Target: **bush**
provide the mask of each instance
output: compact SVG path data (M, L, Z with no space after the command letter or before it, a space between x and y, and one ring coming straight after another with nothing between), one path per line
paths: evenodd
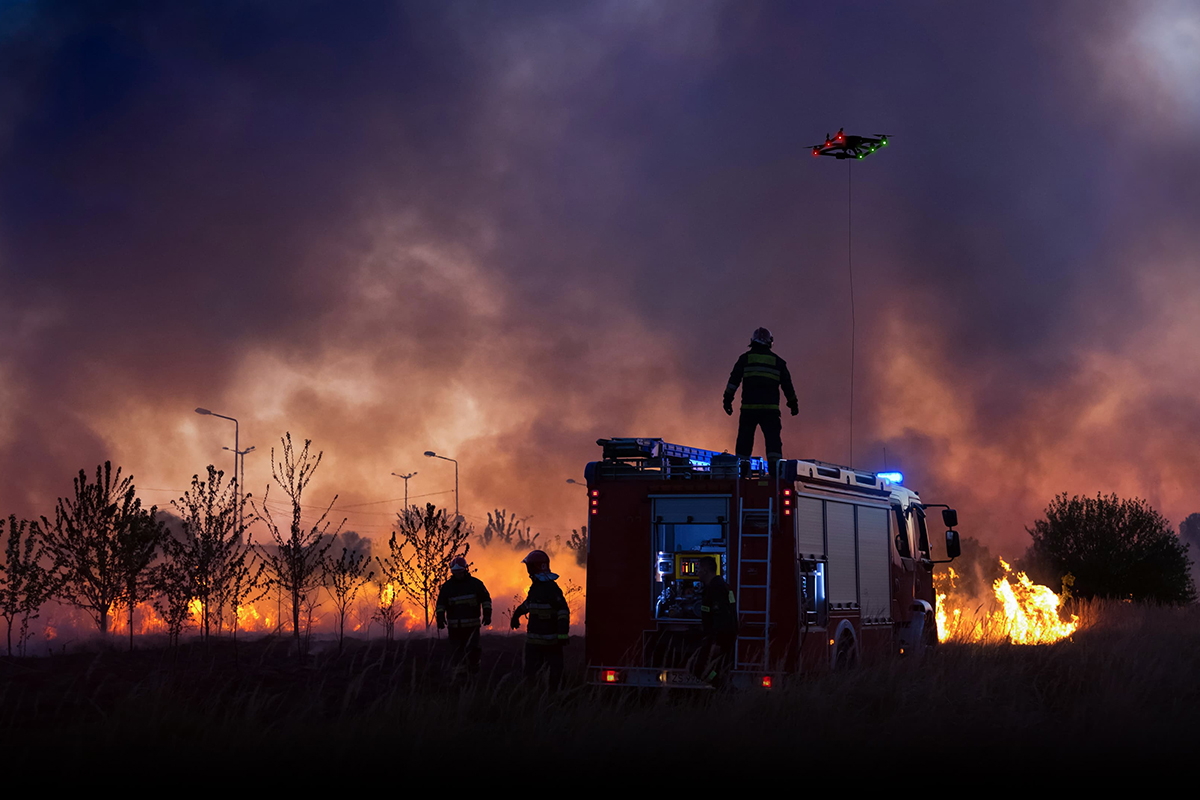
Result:
M1168 521L1142 499L1119 499L1114 495L1091 498L1075 496L1069 498L1065 493L1056 497L1047 507L1044 519L1037 520L1029 531L1033 541L1029 554L1032 561L1042 569L1059 576L1069 572L1075 576L1074 595L1083 598L1097 597L1142 600L1172 604L1188 603L1196 597L1186 545L1175 535Z

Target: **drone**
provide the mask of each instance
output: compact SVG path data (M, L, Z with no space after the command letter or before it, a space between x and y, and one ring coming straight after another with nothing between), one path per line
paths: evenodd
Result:
M848 135L844 133L844 129L839 129L836 135L831 137L827 134L825 142L812 147L812 156L831 156L839 160L856 158L861 160L867 156L874 153L881 147L886 147L889 141L888 134L877 134L873 137Z

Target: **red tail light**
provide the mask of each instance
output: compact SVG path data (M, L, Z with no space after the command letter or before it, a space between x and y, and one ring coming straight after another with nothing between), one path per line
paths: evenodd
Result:
M613 683L618 682L618 672L615 670L604 670L602 674L604 682L609 683Z
M762 677L762 687L765 689L771 689L773 683L772 676L767 675Z

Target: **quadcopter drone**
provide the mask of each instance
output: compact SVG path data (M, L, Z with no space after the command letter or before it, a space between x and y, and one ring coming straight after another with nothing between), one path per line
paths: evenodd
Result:
M888 145L888 134L878 134L874 137L846 135L844 129L840 129L834 137L827 136L824 143L812 147L812 156L831 156L839 160L851 158L862 159L868 155L875 153L877 149Z

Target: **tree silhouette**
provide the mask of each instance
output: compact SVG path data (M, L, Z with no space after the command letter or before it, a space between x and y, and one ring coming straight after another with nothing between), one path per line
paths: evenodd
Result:
M178 552L172 544L173 539L168 539L164 548L166 558L153 569L154 595L153 604L165 622L167 627L169 642L173 648L178 646L181 635L191 620L190 605L196 594L196 584L190 569L175 560Z
M167 538L163 545L167 558L167 569L181 573L166 580L176 594L181 597L182 584L190 581L193 598L199 600L201 634L207 642L214 627L221 631L225 613L232 613L236 630L236 608L257 584L263 567L254 568L251 543L240 526L239 500L236 483L223 483L224 473L209 464L204 478L194 474L190 487L179 499L171 501L181 520L182 536Z
M389 550L392 563L398 566L398 577L404 590L414 602L423 603L425 628L429 628L431 622L430 609L451 560L458 556L464 556L469 552L471 530L460 517L451 522L445 510L439 510L431 503L427 503L424 513L416 505L397 515L397 525L389 540Z
M1045 519L1037 520L1029 531L1033 541L1030 552L1033 559L1061 576L1069 572L1075 576L1074 595L1085 598L1097 597L1128 598L1166 603L1186 603L1195 597L1195 588L1189 573L1189 561L1185 546L1174 533L1166 519L1142 499L1120 500L1115 495L1091 497L1069 497L1065 493L1057 496L1046 509Z
M1200 549L1200 513L1192 513L1181 522L1179 527L1181 539L1186 543L1196 548Z
M566 543L566 547L573 552L576 563L582 567L586 567L588 547L588 530L587 526L582 526L579 530L573 529L570 539Z
M39 616L40 608L55 590L54 573L43 564L45 553L43 533L37 523L17 519L15 515L9 516L5 533L5 520L0 517L0 534L4 535L3 561L0 565L0 615L4 618L7 628L7 655L13 656L13 628L19 619L18 650L23 655L28 636L29 624Z
M117 535L114 552L123 584L120 601L127 606L129 629L129 648L132 653L134 645L134 617L137 606L151 597L155 587L154 573L151 567L167 537L166 525L158 516L158 507L152 507L148 511L140 509L130 518L128 526Z
M348 546L343 547L339 558L324 557L322 561L323 578L326 589L334 603L338 622L338 653L342 653L344 638L344 627L348 611L362 587L372 579L374 571L366 568L370 565L369 550L369 541L360 539L351 532L344 535L344 540L349 542Z
M322 458L323 452L310 456L311 440L305 440L303 450L296 455L289 432L281 439L282 456L277 462L274 447L271 452L272 478L290 501L292 513L289 527L283 530L275 522L268 506L270 486L264 495L261 517L265 522L274 544L272 548L258 547L274 582L291 598L293 629L298 657L302 654L300 618L307 594L320 587L320 562L344 524L345 519L329 534L330 523L327 519L337 495L312 526L305 529L301 524L303 494Z
M135 498L132 476L122 478L120 467L113 472L111 462L97 467L95 483L90 483L83 469L74 480L74 498L59 498L53 527L44 517L46 547L60 575L58 596L67 603L82 609L91 616L102 635L107 633L109 615L114 605L122 599L126 586L119 552L121 542L142 512L140 501Z

